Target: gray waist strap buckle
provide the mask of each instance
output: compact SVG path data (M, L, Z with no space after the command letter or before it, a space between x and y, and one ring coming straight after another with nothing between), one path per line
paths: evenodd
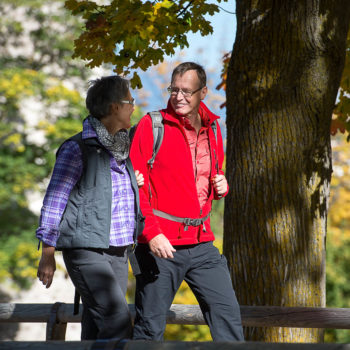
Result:
M204 223L203 219L198 218L196 219L188 218L184 218L184 222L185 226L184 230L186 231L188 230L188 226L192 226L197 227Z

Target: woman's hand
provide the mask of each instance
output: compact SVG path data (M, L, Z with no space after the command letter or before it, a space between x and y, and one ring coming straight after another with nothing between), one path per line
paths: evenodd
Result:
M56 270L56 264L54 255L55 251L55 247L50 246L44 243L42 243L42 255L39 264L38 269L37 276L42 283L48 288L51 286L55 270Z
M135 173L137 184L139 188L143 186L144 184L144 178L142 173L141 173L137 170L136 169Z

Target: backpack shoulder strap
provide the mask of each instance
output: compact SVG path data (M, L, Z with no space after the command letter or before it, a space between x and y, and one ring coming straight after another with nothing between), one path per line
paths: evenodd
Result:
M152 121L153 141L153 147L152 158L148 160L148 163L152 169L153 167L153 163L162 143L164 134L164 129L163 118L160 112L158 111L153 111L148 113L150 116Z
M129 131L129 135L130 143L132 142L135 134L136 130L138 124L136 124L132 126Z
M82 138L82 132L80 132L71 137L62 143L62 144L59 148L56 153L56 158L61 148L64 143L70 141L74 141L78 143L80 149L82 154L83 165L84 169L87 163L87 155L86 146Z
M215 119L211 125L211 127L213 131L215 136L216 143L217 145L217 122Z

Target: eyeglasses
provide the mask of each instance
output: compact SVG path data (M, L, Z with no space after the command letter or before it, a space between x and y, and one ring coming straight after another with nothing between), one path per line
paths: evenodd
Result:
M135 100L133 97L132 100L121 100L120 103L129 104L134 106L135 104Z
M194 91L190 91L186 90L185 91L179 88L170 86L167 89L168 93L174 96L175 96L180 92L186 98L192 97L192 95L201 90L204 87L201 87Z

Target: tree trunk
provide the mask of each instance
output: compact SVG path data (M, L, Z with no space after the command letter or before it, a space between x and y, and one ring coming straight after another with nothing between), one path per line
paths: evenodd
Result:
M327 211L331 173L330 122L345 59L346 40L350 17L350 0L306 0L302 1L236 0L237 28L236 40L228 70L227 91L227 176L230 187L230 193L225 202L224 233L224 252L229 262L234 286L241 305L309 306L325 306L325 244ZM315 329L278 328L247 328L246 339L273 342L323 342L323 331Z

